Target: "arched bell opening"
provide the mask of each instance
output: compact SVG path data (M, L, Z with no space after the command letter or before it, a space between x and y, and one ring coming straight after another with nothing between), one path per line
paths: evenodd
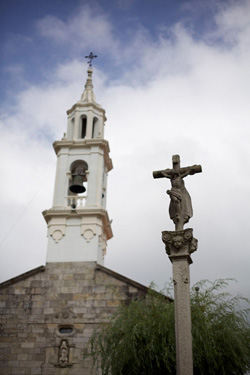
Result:
M92 130L92 138L97 138L98 136L99 126L98 122L98 118L94 117L93 119Z
M69 204L73 209L77 206L84 206L87 193L87 175L88 165L85 161L81 160L76 160L71 164L70 168L70 172L68 198Z
M86 115L82 115L84 116L81 116L80 121L80 138L84 139L85 137L86 139L87 129L87 119Z

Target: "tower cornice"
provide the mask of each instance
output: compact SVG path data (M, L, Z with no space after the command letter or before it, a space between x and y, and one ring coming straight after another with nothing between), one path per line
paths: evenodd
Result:
M42 213L47 224L49 224L52 218L65 218L67 219L76 217L84 218L89 216L89 217L93 216L98 217L102 220L103 227L106 235L107 240L111 239L113 236L112 228L111 227L111 223L107 212L105 209L92 207L86 207L78 208L73 210L69 207L67 208L61 207L63 208L52 208L48 210L43 211Z
M88 139L84 138L84 139L75 140L71 140L63 139L59 141L55 141L53 144L53 147L55 151L56 155L58 155L59 151L63 148L73 149L82 148L83 146L89 148L96 146L101 148L104 152L104 156L105 164L108 170L109 171L113 169L113 165L112 160L109 156L110 149L109 147L109 143L107 140L101 139Z
M77 102L66 112L68 116L72 114L75 110L79 108L79 109L83 109L85 108L89 109L89 108L98 110L98 111L102 112L104 119L104 121L107 121L106 115L106 111L98 104L94 102Z

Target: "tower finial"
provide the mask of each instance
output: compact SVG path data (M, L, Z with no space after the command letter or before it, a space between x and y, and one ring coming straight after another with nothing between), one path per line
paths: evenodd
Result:
M90 54L87 56L84 57L89 59L87 63L89 64L89 67L92 67L92 61L93 59L99 57L96 55L94 55L91 51Z

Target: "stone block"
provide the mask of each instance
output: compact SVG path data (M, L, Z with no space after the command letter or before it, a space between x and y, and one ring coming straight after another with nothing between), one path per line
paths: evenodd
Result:
M78 333L83 331L83 330L85 326L84 324L80 323L75 323L74 326Z
M26 373L27 374L25 369L16 368L12 369L11 375L12 374L13 375L22 375Z
M44 360L44 355L42 354L33 354L32 356L32 360L35 361L41 362L41 364Z
M58 280L59 279L59 275L51 274L49 276L49 280L54 281L54 280Z
M73 287L62 287L60 291L62 293L60 294L65 294L69 293L71 294L75 293L75 288Z
M16 354L18 354L23 353L23 349L20 347L14 347L13 348L14 344L13 342L11 345L11 353ZM19 343L15 343L16 345L20 345Z
M26 338L28 335L28 333L18 332L18 337L22 338Z
M17 374L20 374L16 372L11 372L14 371L10 368L1 368L1 375Z
M120 300L116 299L117 300L108 300L106 304L108 305L106 306L112 307L110 306L114 307L117 307L121 305L121 304Z
M106 300L94 300L93 306L98 307L102 307L106 306Z
M14 368L17 367L15 368L19 367L20 363L20 361L16 360L12 361L8 361L8 367Z
M41 287L41 280L34 280L30 282L30 287L33 288L37 287Z
M23 342L21 345L22 348L34 348L34 342Z
M11 343L12 342L12 338L10 337L1 337L1 344L6 343Z
M48 314L53 314L54 312L54 308L45 308L44 307L43 312L45 315Z
M19 363L20 368L39 368L41 365L41 361L35 361L31 360L33 361L20 361L20 365Z
M74 274L74 280L78 280L77 281L81 280L85 280L85 275L83 274Z
M93 306L94 300L93 299L89 299L91 300L79 301L80 304L86 307L91 308Z
M75 307L77 308L73 308L73 312L77 314L83 314L87 313L87 308L79 307Z
M106 286L102 285L103 286L97 286L93 288L93 292L96 293L105 293L106 291Z
M9 296L8 298L8 295L4 294L0 294L0 301L2 301L6 300L4 301L8 300Z
M82 300L83 300L91 298L92 300L93 296L92 295L85 293L87 294L74 294L73 297L73 301Z
M26 361L28 357L28 355L26 354L18 354L17 359L22 361Z
M32 368L31 371L31 375L37 375L42 374L41 370L42 372L41 367L38 368Z
M86 276L84 278L85 280L89 280L93 279L95 275L94 274L92 271L91 273L87 273L83 276Z
M14 294L19 295L25 295L26 293L26 289L24 288L15 288L14 290Z
M32 328L32 333L40 333L44 334L44 328L40 327L35 327L37 326L33 327Z

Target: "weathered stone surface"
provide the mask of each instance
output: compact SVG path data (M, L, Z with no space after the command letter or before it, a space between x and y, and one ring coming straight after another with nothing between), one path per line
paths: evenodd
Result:
M173 265L173 275L175 303L175 330L176 352L176 371L177 375L193 375L192 337L191 332L191 318L190 295L190 277L189 266L192 262L191 253L197 250L197 245L198 241L193 237L193 230L191 228L179 231L162 231L162 239L165 245L167 253Z
M168 193L171 199L169 209L169 214L171 219L175 224L175 230L178 231L183 230L184 223L185 225L193 215L193 211L192 207L191 198L188 192L185 187L184 181L184 177L198 173L202 172L202 169L200 165L195 165L182 168L180 166L180 155L173 155L172 159L173 165L173 169L167 169L159 171L153 171L153 178L162 178L164 177L170 179L171 183L171 190L167 190L167 195Z
M189 228L181 231L162 231L162 239L165 244L166 253L168 254L171 261L173 261L174 258L187 257L190 263L192 263L191 259L190 254L197 250L198 245L198 241L193 236L193 229Z
M103 267L98 265L94 262L85 262L69 263L47 263L46 268L41 267L4 283L0 284L0 374L50 375L91 375L91 365L89 360L82 361L83 353L95 328L100 323L107 320L116 310L121 303L126 303L132 299L145 295L147 291L146 287Z

